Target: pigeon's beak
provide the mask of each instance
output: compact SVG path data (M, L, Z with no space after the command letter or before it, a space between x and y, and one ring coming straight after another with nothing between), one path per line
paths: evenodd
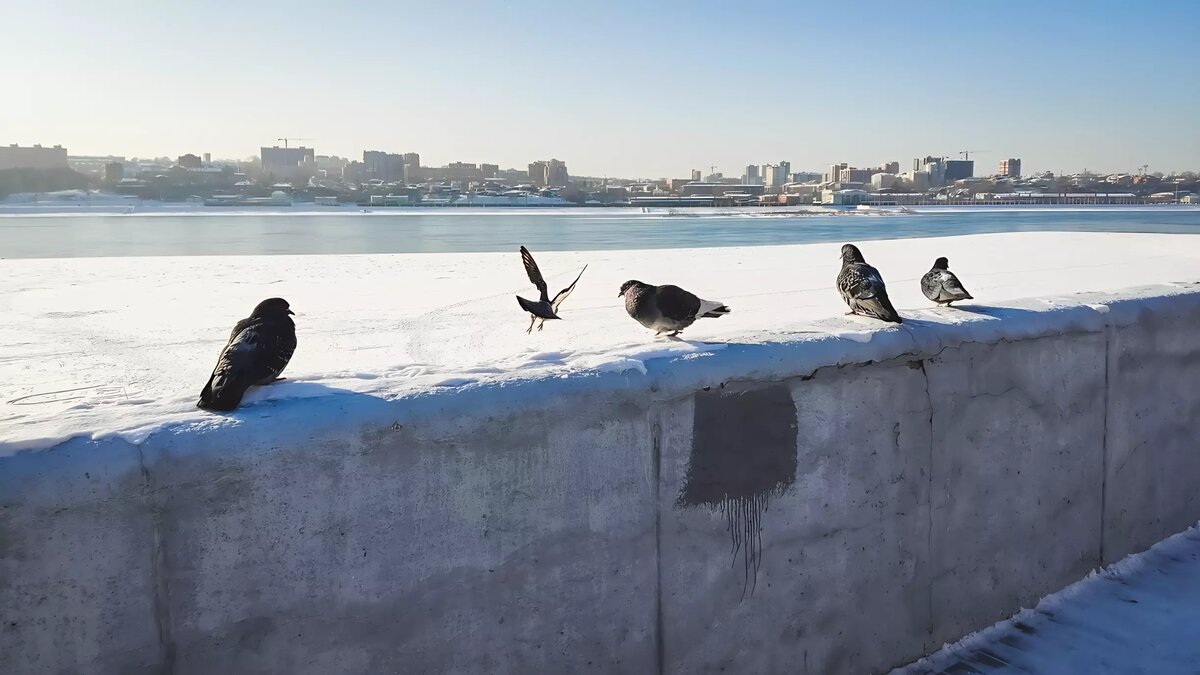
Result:
M286 314L295 316L295 313L289 309L287 311L286 309Z

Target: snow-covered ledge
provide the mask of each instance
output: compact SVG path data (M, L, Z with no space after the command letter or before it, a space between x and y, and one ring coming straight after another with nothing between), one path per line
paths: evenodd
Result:
M847 319L814 320L810 332L641 361L643 367L491 381L389 396L351 391L250 406L219 424L176 423L149 433L78 437L0 458L0 672L437 672L695 672L723 666L745 672L879 672L952 641L1200 519L1200 387L1200 285L1184 283L975 306L973 320L951 323L912 313L901 328L847 331Z

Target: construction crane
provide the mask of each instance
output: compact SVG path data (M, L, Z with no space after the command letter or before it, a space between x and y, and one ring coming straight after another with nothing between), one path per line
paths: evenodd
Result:
M305 137L282 137L275 139L278 141L283 141L285 145L283 146L288 149L288 142L292 140L312 140L311 138Z
M989 150L962 150L958 154L962 155L964 160L970 160L969 153L983 153L992 152Z
M1139 175L1145 176L1149 165L1147 164L1142 164L1144 165L1139 166Z

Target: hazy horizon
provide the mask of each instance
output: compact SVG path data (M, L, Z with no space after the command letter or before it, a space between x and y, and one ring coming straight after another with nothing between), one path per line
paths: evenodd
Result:
M682 177L692 168L738 176L746 165L790 161L795 172L843 161L862 167L897 160L905 170L913 157L976 150L977 173L990 173L1003 157L1021 157L1025 173L1044 171L1179 171L1200 169L1200 85L1195 78L1194 29L1200 22L1200 3L1167 2L1137 7L1115 2L970 4L928 2L906 7L870 2L858 7L609 3L578 8L543 2L521 3L519 10L364 2L345 7L307 2L172 4L147 5L121 0L100 5L82 2L21 3L6 10L10 32L0 44L0 84L8 99L0 119L0 143L63 145L72 153L151 157L210 152L215 157L244 158L288 135L322 154L359 157L364 149L419 153L427 166L463 161L521 168L534 159L561 158L574 176Z

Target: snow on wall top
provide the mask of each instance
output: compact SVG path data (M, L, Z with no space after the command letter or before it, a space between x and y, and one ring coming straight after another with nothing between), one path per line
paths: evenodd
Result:
M380 402L411 394L533 379L550 382L615 373L651 378L657 387L694 386L703 378L784 374L880 355L893 356L928 341L979 339L1037 327L1039 319L1073 307L1097 318L1107 311L1103 298L1084 296L1159 283L1174 286L1139 292L1146 296L1193 289L1200 278L1200 237L1184 235L1065 233L1017 233L938 238L859 242L867 260L879 268L906 323L899 327L864 318L841 316L846 309L834 288L840 243L759 247L534 253L552 293L570 282L586 262L588 269L561 311L565 320L549 322L543 332L525 335L528 319L512 296L536 297L513 246L513 253L0 260L0 456L26 449L49 447L70 437L120 435L134 442L169 424L248 424L270 414L267 402L354 392ZM261 299L284 296L295 309L299 346L282 383L250 390L240 411L226 417L197 410L194 403L233 325ZM661 340L626 316L617 289L631 277L654 284L673 283L733 308L728 317L701 320L684 333L687 343ZM935 308L921 294L917 280L943 255L977 299L958 308Z

